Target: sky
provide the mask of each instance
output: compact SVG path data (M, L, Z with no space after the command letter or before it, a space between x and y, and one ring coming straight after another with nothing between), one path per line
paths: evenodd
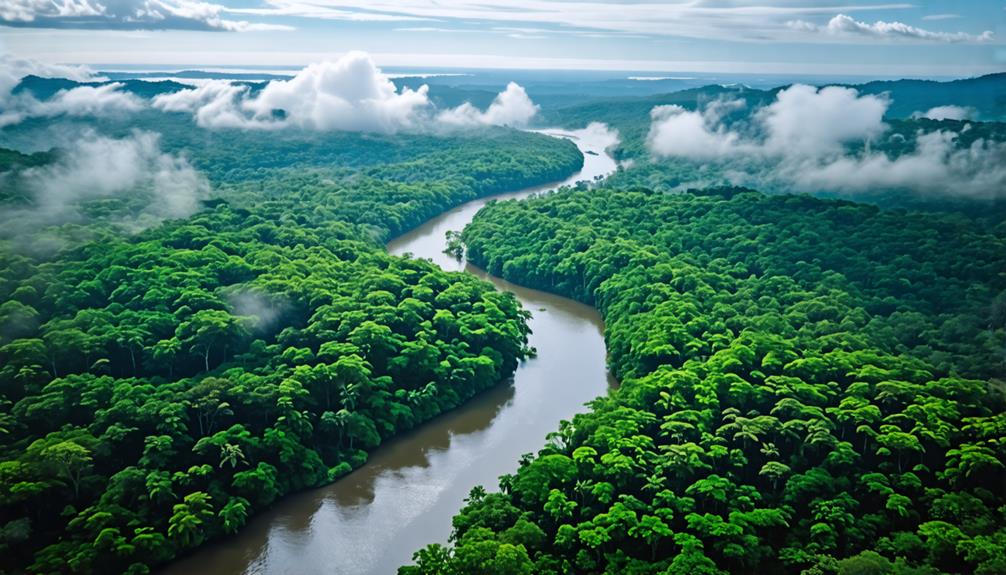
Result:
M115 0L0 0L0 54L50 63L83 64L104 69L134 65L169 68L197 66L299 66L335 58L351 50L366 50L380 66L608 70L641 71L939 77L964 77L1006 70L1006 0L917 0L913 2L814 0L624 0L607 2L575 0Z

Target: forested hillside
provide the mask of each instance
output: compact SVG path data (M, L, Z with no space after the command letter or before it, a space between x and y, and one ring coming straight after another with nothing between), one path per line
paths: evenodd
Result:
M522 458L518 472L500 478L500 494L473 489L466 508L455 517L451 549L433 545L416 554L417 565L400 569L403 574L559 573L718 574L722 573L913 574L1006 572L1006 425L1003 341L1006 324L1006 228L961 216L884 211L869 205L732 189L676 194L605 189L564 191L527 201L489 204L462 234L471 261L511 281L561 293L597 306L605 318L610 365L622 386L556 431L538 455Z
M454 407L509 376L526 351L525 315L516 299L469 275L446 273L427 262L388 256L382 249L385 240L458 203L493 192L561 179L578 169L584 159L571 143L533 134L491 129L449 137L352 134L260 134L199 131L186 122L165 122L162 146L182 156L154 155L151 169L166 175L104 194L72 194L38 184L56 182L72 189L82 153L59 148L46 155L3 154L5 227L40 222L28 235L4 235L0 257L0 481L0 571L43 573L140 573L206 541L241 528L249 516L289 492L330 482L365 462L370 451L389 438ZM188 161L207 172L211 187L194 216L155 222L125 218L175 189L161 180L191 174ZM126 158L142 158L159 140L135 133L120 140L83 136L92 156L126 150ZM27 142L41 126L22 125L4 135Z
M748 186L770 193L807 193L823 197L836 197L890 207L944 211L948 209L1001 218L1006 211L1002 192L1006 187L1006 125L1003 120L1003 74L949 82L916 81L876 82L852 86L784 86L768 90L716 85L648 97L607 99L548 111L550 120L573 128L601 120L619 132L621 140L612 152L624 167L607 182L608 188L625 189L636 187L672 192L721 186Z

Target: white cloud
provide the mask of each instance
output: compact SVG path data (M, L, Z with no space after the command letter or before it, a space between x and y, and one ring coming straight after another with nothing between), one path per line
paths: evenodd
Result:
M416 114L430 105L426 85L416 90L406 88L399 92L389 78L382 73L368 56L361 52L351 52L336 60L312 64L301 70L290 80L271 80L258 94L251 95L247 86L224 80L215 80L193 88L160 95L153 101L153 106L167 112L192 112L198 125L204 128L277 129L292 127L321 131L330 130L391 133L411 127L416 123Z
M391 80L379 70L369 56L361 52L352 52L336 60L312 64L299 72L290 80L269 82L257 96L244 101L242 107L251 113L254 121L268 122L272 119L274 110L283 110L286 115L286 123L309 129L322 130L370 131L390 133L415 125L417 113L429 104L426 85L414 90L406 88L399 92Z
M33 116L56 116L65 114L71 116L103 116L134 112L143 108L144 104L141 99L129 93L120 91L125 85L121 83L111 83L95 86L81 86L66 90L59 91L49 99L35 103L27 114Z
M312 64L301 70L290 80L271 80L258 94L251 95L247 86L223 80L207 82L197 87L160 95L153 100L154 107L169 112L192 112L198 125L205 128L279 129L290 127L322 131L330 130L391 133L413 127L417 121L417 114L430 105L426 85L416 90L405 88L399 92L392 81L378 69L369 56L361 52L351 52L336 60Z
M50 0L6 0L0 6L0 22L21 25L31 25L43 27L149 29L200 29L245 32L250 31L264 31L293 30L290 26L229 19L222 17L231 10L222 5L198 0L63 0L58 2Z
M13 91L25 76L32 75L48 78L64 78L81 82L103 80L104 78L97 77L90 69L84 66L71 66L48 64L32 60L15 58L5 55L0 55L0 113L6 108Z
M210 128L237 128L254 127L255 122L248 118L240 109L240 102L247 94L249 90L247 85L236 84L225 80L211 80L191 89L186 89L156 96L152 101L153 106L166 112L181 112L192 113L199 127Z
M974 109L953 105L936 106L924 112L915 112L912 116L915 118L924 118L934 120L966 120L974 118L976 112Z
M531 29L540 29L541 33L585 35L594 32L652 36L679 36L695 38L755 41L782 40L780 35L787 32L786 21L814 16L835 14L835 5L819 6L788 2L773 6L765 4L764 0L733 0L729 2L691 2L651 0L616 2L564 0L454 0L447 2L436 0L265 0L266 8L234 9L234 13L344 20L425 20L441 22L479 22L509 24ZM910 3L863 4L846 4L840 9L849 13L912 8ZM529 32L515 32L528 37Z
M740 135L719 124L710 116L700 111L689 111L678 105L667 105L654 107L651 113L652 125L646 142L653 155L666 157L674 156L700 160L715 159L740 153L746 148L740 144Z
M926 21L938 21L956 19L960 19L962 15L951 13L946 13L942 14L935 14L923 16L922 19Z
M128 199L136 211L134 217L124 224L133 229L144 227L162 219L187 217L197 210L199 201L209 193L208 181L183 158L161 152L159 145L159 135L148 132L137 132L126 138L116 139L99 136L91 132L75 140L68 149L60 150L57 160L44 166L25 170L18 175L14 185L26 191L31 199L29 206L10 209L1 214L3 234L11 236L42 226L56 224L81 218L79 211L81 204L90 200L119 197Z
M0 20L16 22L32 22L37 18L43 16L74 17L95 16L102 14L106 8L97 2L93 3L88 0L64 0L60 3L49 0L6 0L0 7Z
M193 112L198 125L209 128L277 129L288 127L318 130L364 131L390 133L413 127L419 122L419 113L429 105L426 85L417 90L405 89L399 92L389 77L383 74L365 53L352 52L338 59L309 65L289 80L273 80L253 96L247 86L224 81L210 82L198 87L156 97L152 105L165 111Z
M246 85L223 81L207 82L198 87L155 97L153 106L167 112L191 112L198 125L207 128L279 129L291 127L321 131L333 130L389 133L426 128L430 125L432 105L427 95L428 87L424 85L415 90L404 88L399 91L388 75L383 73L365 52L352 52L338 59L309 65L289 80L272 80L254 95ZM499 125L524 126L539 110L519 85L511 83L484 112L467 103L436 116L436 120L450 125Z
M620 143L620 136L618 131L604 123L598 122L591 122L585 128L573 131L570 133L573 137L586 143L591 148L599 150L609 150Z
M804 20L793 20L786 23L789 28L803 33L818 33L841 39L865 38L887 40L905 40L919 42L958 43L984 43L993 41L995 37L992 31L985 31L978 35L961 32L947 32L931 31L895 21L891 22L879 21L871 23L856 20L845 14L838 14L829 20L823 27Z
M529 122L539 111L539 107L530 99L524 88L514 82L510 82L504 91L498 94L486 111L482 112L469 103L465 103L456 108L444 111L437 116L439 121L452 125L493 125L519 127L526 126Z
M766 150L772 153L817 156L840 153L845 143L868 140L877 136L887 129L882 119L889 103L884 97L869 95L860 96L856 90L850 88L836 87L817 88L804 85L795 85L778 93L775 102L759 111L757 115L768 136L764 144Z
M805 191L830 190L853 193L871 192L881 189L906 189L918 194L980 198L1002 198L1006 192L1006 145L980 140L961 150L956 144L957 134L946 130L918 135L915 151L893 158L881 153L870 153L859 156L843 156L828 162L783 164L778 177L791 182L796 189Z
M71 79L77 81L102 80L86 68L40 64L32 61L0 58L0 127L18 123L29 117L82 116L105 116L137 111L144 105L141 99L120 90L124 85L119 82L97 86L82 86L60 91L47 100L39 101L28 93L13 94L14 90L24 77L30 75Z
M655 107L647 147L655 157L679 157L700 161L721 162L726 169L730 161L743 160L747 173L727 172L734 184L761 186L767 183L784 189L802 191L835 191L857 193L890 189L901 189L921 194L979 197L1002 197L1006 192L1006 144L979 139L966 148L957 144L959 134L948 131L917 134L915 149L893 158L882 152L871 151L870 142L876 141L890 129L882 120L890 103L887 99L872 95L861 95L853 89L837 87L817 88L797 84L779 93L775 101L752 114L747 128L728 129L721 120L722 114L713 105L696 112L676 106ZM935 115L957 113L961 110L935 109L926 113Z

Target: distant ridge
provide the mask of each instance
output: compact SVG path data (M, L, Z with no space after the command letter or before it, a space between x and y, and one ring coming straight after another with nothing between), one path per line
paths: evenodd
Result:
M915 112L924 112L939 106L953 105L973 109L981 121L1006 121L1006 73L996 73L973 78L945 81L907 79L888 81L873 81L861 84L828 84L855 88L863 94L888 94L892 101L887 113L889 119L910 118ZM553 121L566 122L573 118L585 118L592 114L599 120L618 123L648 113L654 106L675 104L691 109L716 98L732 96L745 100L750 107L770 103L778 92L788 87L787 85L765 90L741 86L710 85L655 95L607 98L555 110L549 115Z

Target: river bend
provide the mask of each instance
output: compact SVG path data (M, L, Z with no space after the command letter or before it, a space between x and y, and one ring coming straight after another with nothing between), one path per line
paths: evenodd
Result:
M394 575L398 566L411 562L411 553L431 542L447 542L453 517L472 487L481 484L494 491L499 475L515 471L520 454L540 450L546 434L557 429L559 421L582 411L585 403L606 392L613 381L607 371L602 320L594 308L558 296L514 285L443 253L446 231L460 231L490 199L522 198L563 185L603 177L615 170L616 163L605 151L611 137L597 130L565 131L545 130L549 135L571 138L585 155L584 169L562 183L521 190L463 204L388 242L389 253L429 259L445 270L470 272L516 294L524 307L532 312L530 344L538 350L537 357L521 363L510 382L504 383L414 430L379 447L363 467L327 486L288 496L253 519L237 534L209 544L161 571L163 575Z

